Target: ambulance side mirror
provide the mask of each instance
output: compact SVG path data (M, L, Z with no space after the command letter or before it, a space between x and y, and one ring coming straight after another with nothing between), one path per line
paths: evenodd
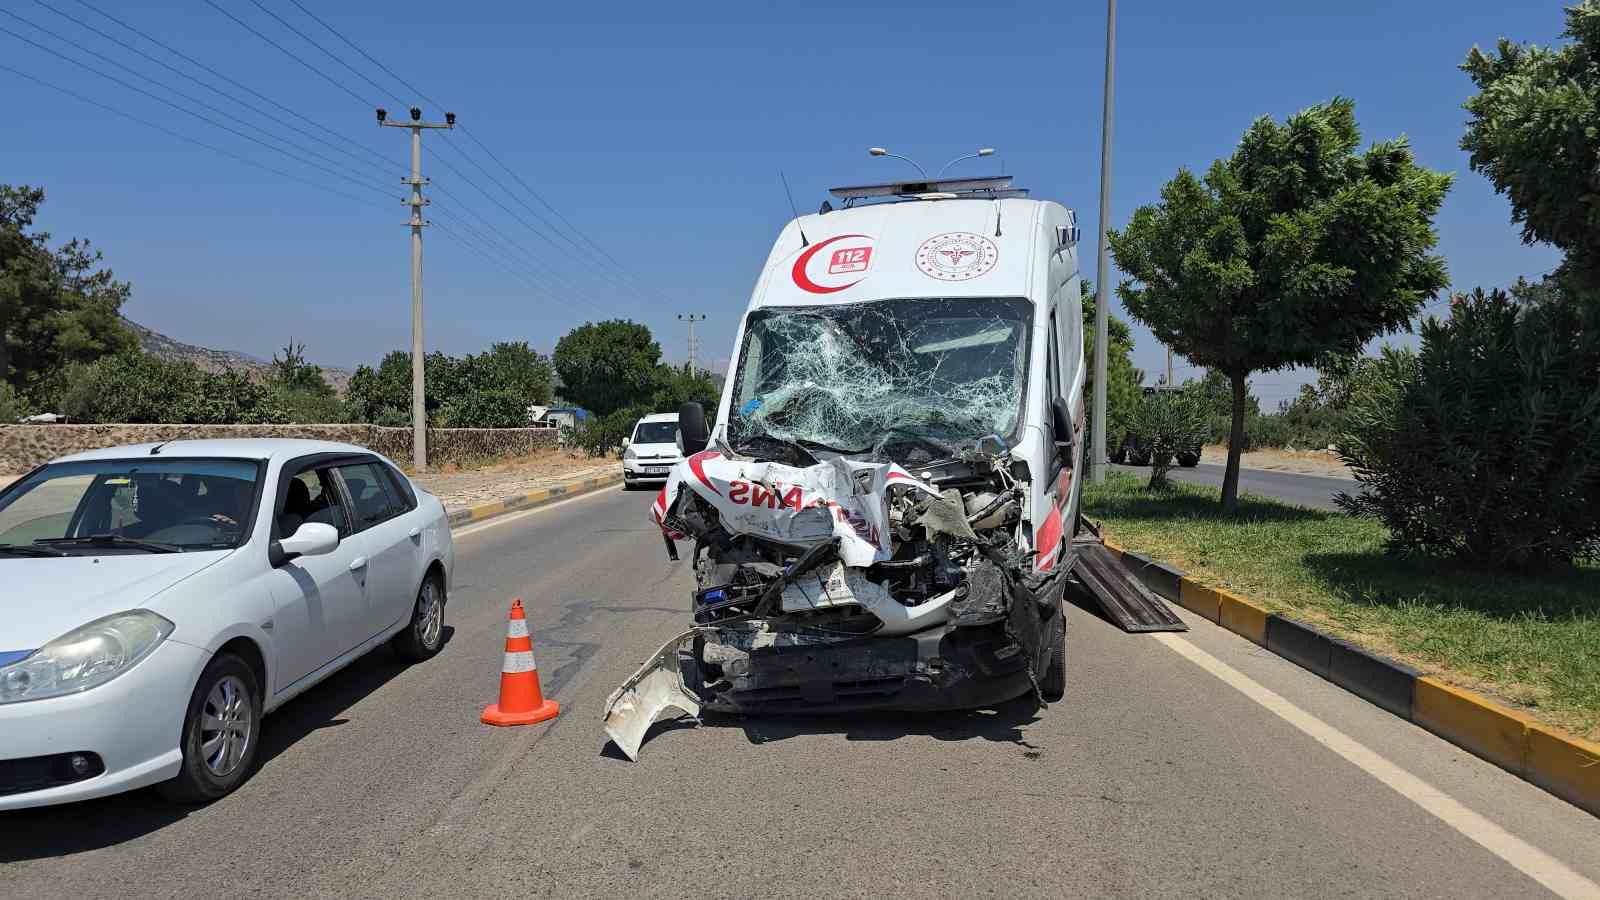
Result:
M1052 401L1052 428L1054 435L1054 442L1058 455L1064 465L1071 465L1074 439L1073 420L1071 410L1065 398L1057 397Z
M709 434L703 408L699 403L690 401L681 405L678 412L678 437L681 451L685 455L692 455L705 449L709 441Z

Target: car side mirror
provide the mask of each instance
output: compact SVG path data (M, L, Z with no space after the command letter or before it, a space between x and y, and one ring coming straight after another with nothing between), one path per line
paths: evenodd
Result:
M624 449L628 448L631 444L631 437L624 437L621 441L621 445Z
M1073 416L1065 398L1057 397L1051 402L1052 426L1055 447L1063 465L1071 465L1074 442Z
M703 408L699 403L691 401L681 405L678 412L678 441L680 451L686 456L703 451L709 443L709 433Z
M274 567L279 567L301 556L325 555L332 552L338 548L340 541L339 533L335 527L329 524L312 522L301 524L294 534L273 542L269 547L270 561Z

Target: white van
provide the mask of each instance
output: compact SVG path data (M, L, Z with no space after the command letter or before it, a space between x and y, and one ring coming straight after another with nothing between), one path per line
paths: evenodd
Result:
M1064 691L1064 574L1071 566L1082 471L1084 360L1075 214L1058 204L1029 199L1005 178L842 187L831 192L844 205L790 221L773 246L736 337L730 370L712 424L694 403L679 411L686 462L675 469L651 511L670 541L694 539L694 627L613 696L612 735L627 753L638 716L662 708L660 689L640 695L641 683L674 676L678 648L690 648L696 665L667 706L735 711L886 708L933 709L989 705L1031 692L1049 702Z
M625 486L630 487L644 481L665 481L672 467L683 459L678 444L678 413L662 413L645 416L637 422L629 437L623 439L623 470Z

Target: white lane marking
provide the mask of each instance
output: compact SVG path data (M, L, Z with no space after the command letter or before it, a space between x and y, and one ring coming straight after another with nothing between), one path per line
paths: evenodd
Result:
M552 510L577 502L612 493L609 486L523 511L498 516L483 522L452 530L452 538L458 539Z
M1334 752L1562 898L1600 898L1600 885L1473 811L1426 782L1404 770L1363 745L1181 637L1159 633L1153 635L1157 640Z

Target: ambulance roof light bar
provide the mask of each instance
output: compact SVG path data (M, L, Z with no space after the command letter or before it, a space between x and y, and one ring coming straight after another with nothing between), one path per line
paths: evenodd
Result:
M900 181L877 184L837 187L830 190L832 197L845 201L846 209L859 200L874 198L892 198L915 199L922 195L936 194L977 195L987 198L1004 196L1009 197L1026 196L1026 189L1011 188L1012 176L991 176L919 181Z

